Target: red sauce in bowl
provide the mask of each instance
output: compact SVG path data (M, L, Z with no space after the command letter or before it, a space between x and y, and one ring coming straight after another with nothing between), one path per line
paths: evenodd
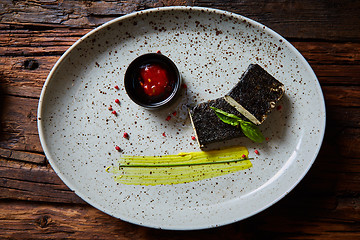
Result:
M171 93L172 89L171 84L169 77L167 70L160 65L158 64L148 64L142 67L141 66L140 75L140 85L147 96L152 97L167 96Z
M155 109L168 104L180 90L181 80L180 74L174 63L164 55L155 53L151 53L142 55L134 60L129 66L125 74L125 88L130 98L136 103L146 108Z

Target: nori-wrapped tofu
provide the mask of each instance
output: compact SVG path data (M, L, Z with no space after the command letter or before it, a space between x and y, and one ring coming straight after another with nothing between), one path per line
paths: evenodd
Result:
M285 90L283 84L277 80L261 67L257 64L250 64L245 73L241 76L240 80L234 88L229 93L225 95L225 100L239 111L243 115L252 122L257 125L261 124L266 119L268 115L283 95Z
M220 109L224 111L238 116L246 120L244 117L240 115L238 111L227 103L222 97L217 99L204 102L199 104L189 109L189 113L196 137L200 147L201 148L205 146L210 143L222 141L227 140L238 137L245 136L240 128L224 123L215 113L210 107L211 106Z

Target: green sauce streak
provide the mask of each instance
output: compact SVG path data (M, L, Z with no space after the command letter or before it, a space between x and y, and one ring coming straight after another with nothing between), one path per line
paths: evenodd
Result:
M233 147L227 149L197 152L181 153L175 155L153 156L122 156L119 162L119 166L107 168L106 171L112 173L115 181L119 183L130 185L162 185L186 183L207 179L251 168L252 164L248 158L248 150L244 147Z

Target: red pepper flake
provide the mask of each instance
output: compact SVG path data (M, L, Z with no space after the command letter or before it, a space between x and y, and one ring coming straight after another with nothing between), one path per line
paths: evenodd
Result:
M183 87L181 88L187 89L187 85L185 84L180 85Z
M268 141L269 141L269 137L266 137L265 140Z
M170 114L168 117L167 115L166 121L169 121L171 118Z
M124 132L123 137L127 139L129 138L129 134L126 132Z
M254 153L258 155L259 155L259 151L257 150L255 150Z
M116 117L117 113L115 110L113 112L112 110L112 115L113 113Z
M110 106L109 105L108 110L112 111L114 109Z
M245 153L244 155L243 153L242 158L245 159L246 157Z
M171 114L174 116L178 115L177 114L177 112L175 111Z
M161 51L159 50L155 53L160 54L161 54Z
M115 148L118 152L119 151L122 149L118 146L115 146Z
M165 138L166 136L165 132L164 131L162 134Z
M117 90L119 90L119 89L118 85L116 85L113 87Z
M281 110L282 109L282 105L278 105L277 108L277 110Z
M119 99L115 99L115 103L119 104L120 103Z
M195 136L191 136L192 141L193 140L196 140Z

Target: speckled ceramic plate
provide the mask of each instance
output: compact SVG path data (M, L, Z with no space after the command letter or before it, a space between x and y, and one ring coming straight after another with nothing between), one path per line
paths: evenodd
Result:
M38 125L41 142L46 155L53 168L63 181L82 198L90 204L112 216L137 224L156 228L171 229L202 229L228 224L248 217L270 206L288 193L304 176L317 156L323 137L325 125L325 108L322 92L318 81L310 66L297 50L282 37L268 28L247 18L231 13L218 10L193 7L169 7L143 11L127 15L107 23L81 38L61 57L52 70L43 88L38 109ZM286 86L286 93L280 103L282 109L275 109L260 128L269 140L261 144L255 144L244 138L221 144L241 145L249 148L250 156L255 158L251 169L205 180L183 184L150 186L117 184L104 168L116 164L121 154L138 155L152 155L175 154L180 152L201 151L191 138L193 131L186 110L186 105L220 97L229 91L237 82L250 63L258 63ZM166 109L151 111L145 110L133 103L124 91L123 77L128 64L140 54L159 51L173 60L177 65L187 86L178 101ZM110 105L119 114L115 115L107 109ZM122 137L124 132L129 132L129 140ZM117 144L124 152L117 152L114 148ZM115 104L114 99L120 99L120 104ZM261 155L253 154L256 148ZM119 90L114 89L115 84L119 86ZM165 120L170 114L171 120ZM171 115L175 110L177 116Z

